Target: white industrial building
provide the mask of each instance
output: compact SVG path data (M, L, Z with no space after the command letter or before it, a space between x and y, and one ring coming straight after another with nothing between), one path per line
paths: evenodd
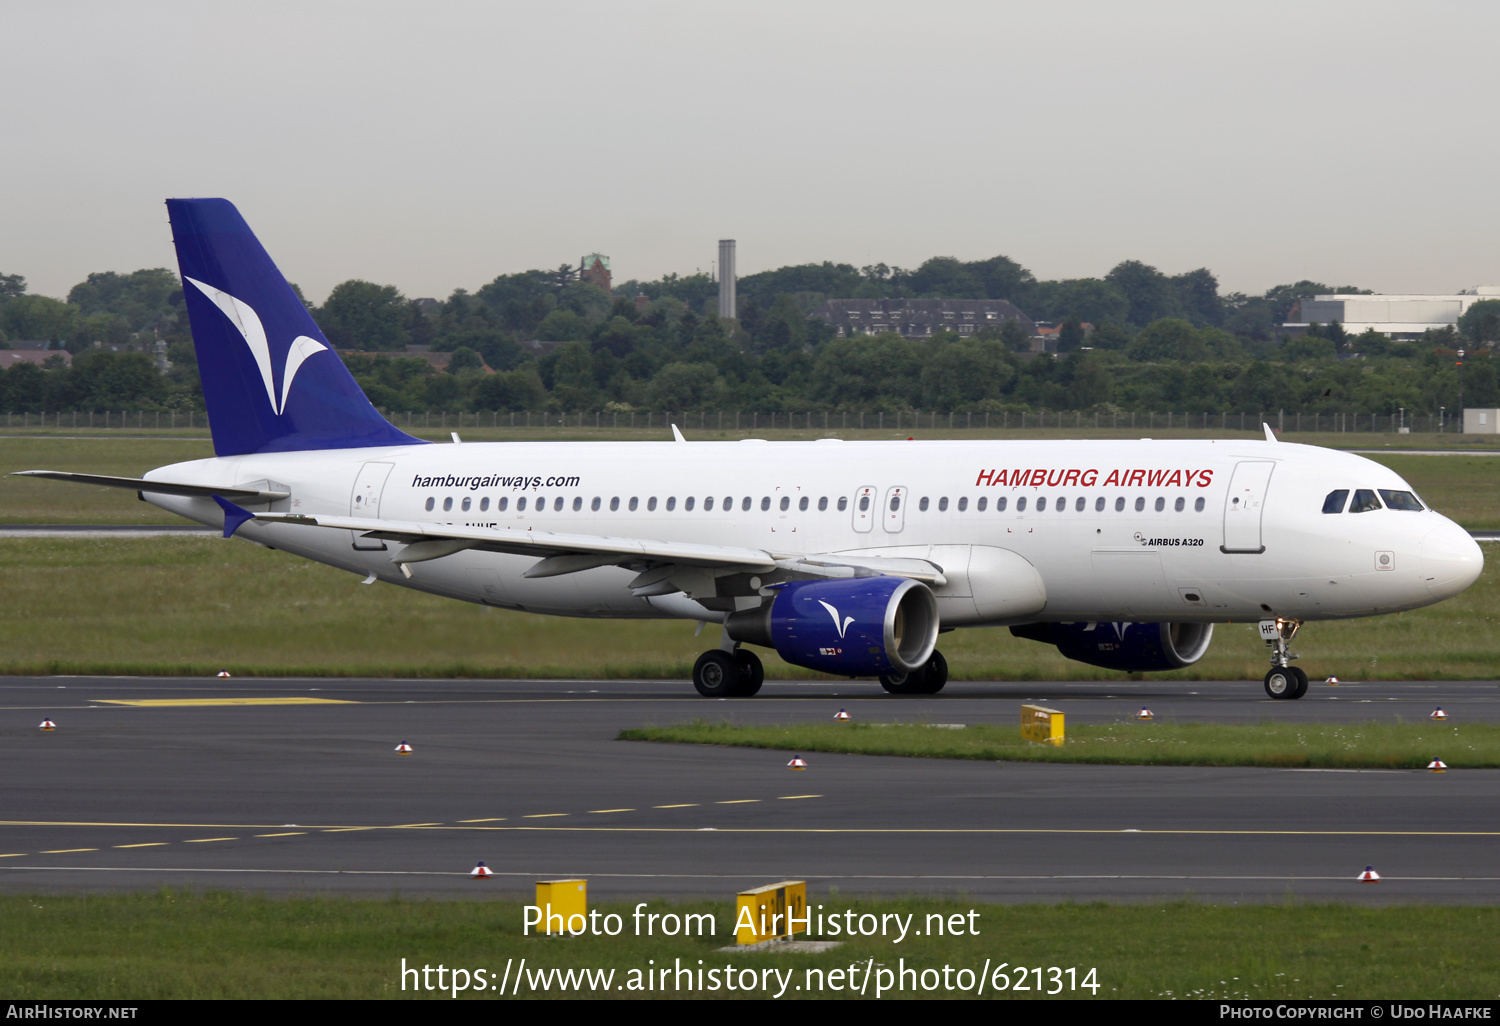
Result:
M1303 300L1293 310L1293 320L1282 327L1292 333L1303 331L1312 323L1327 325L1337 320L1348 334L1359 334L1370 329L1383 333L1396 340L1416 339L1428 330L1454 326L1470 305L1481 300L1500 299L1500 286L1480 286L1470 291L1455 295L1388 295L1344 294L1322 295Z

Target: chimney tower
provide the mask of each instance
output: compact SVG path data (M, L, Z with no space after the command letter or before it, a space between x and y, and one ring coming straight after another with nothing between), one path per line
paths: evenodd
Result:
M735 270L736 241L732 239L719 241L719 288L718 315L720 319L733 319L736 315Z

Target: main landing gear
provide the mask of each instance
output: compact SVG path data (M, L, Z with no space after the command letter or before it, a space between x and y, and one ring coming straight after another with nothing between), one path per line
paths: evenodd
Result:
M884 675L880 677L880 683L887 692L894 694L935 694L942 690L948 679L948 668L946 660L940 652L934 650L927 663L918 670L910 673Z
M696 661L693 671L693 680L696 690L706 698L751 697L759 691L764 680L764 667L758 656L746 649L737 648L732 652L719 649L704 652Z
M1272 699L1301 699L1308 689L1308 676L1302 669L1289 665L1290 660L1298 658L1290 649L1290 642L1301 626L1301 621L1280 619L1273 621L1261 621L1260 628L1262 636L1270 647L1272 668L1264 679L1265 690Z

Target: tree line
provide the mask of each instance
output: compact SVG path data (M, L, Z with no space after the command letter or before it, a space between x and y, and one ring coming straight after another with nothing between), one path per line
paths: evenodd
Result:
M725 322L714 316L718 285L705 273L622 283L611 294L578 279L576 267L502 275L472 292L459 288L444 300L410 300L395 286L352 280L336 286L322 305L308 307L374 403L387 411L542 411L731 409L769 413L831 410L996 412L1029 410L1374 411L1455 409L1460 373L1454 351L1467 346L1462 388L1467 406L1500 406L1500 388L1490 343L1500 335L1500 301L1476 302L1456 329L1435 330L1418 342L1393 342L1375 331L1352 337L1338 325L1316 325L1304 336L1282 337L1277 329L1300 300L1319 294L1365 290L1306 281L1277 286L1257 296L1221 292L1207 268L1170 276L1139 261L1124 261L1102 278L1043 282L1008 257L968 262L937 256L915 269L824 263L774 269L738 280L739 318ZM43 338L75 355L72 367L19 364L0 375L0 410L14 413L66 409L201 409L201 390L177 278L165 269L92 274L62 301L29 294L19 275L0 275L0 341ZM972 337L943 332L919 341L893 334L843 338L809 313L829 298L1007 298L1033 318L1062 324L1057 357L1031 358L1024 333L984 326ZM453 354L446 371L401 355L409 344ZM174 367L159 375L145 350L160 339Z

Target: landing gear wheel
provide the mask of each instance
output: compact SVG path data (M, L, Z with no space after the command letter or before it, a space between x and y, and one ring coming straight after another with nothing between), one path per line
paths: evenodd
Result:
M1273 667L1264 678L1264 688L1271 699L1289 699L1297 697L1297 669L1290 667Z
M739 667L741 675L737 695L743 697L754 696L760 689L764 680L764 668L762 662L755 653L746 649L737 649L733 655Z
M889 694L923 694L926 685L925 668L909 673L897 673L882 675L879 679L882 686Z
M733 697L740 693L742 673L740 665L735 655L716 649L702 653L696 662L693 671L693 684L700 695L711 698L722 698Z
M1297 667L1287 667L1287 670L1295 675L1296 679L1296 687L1293 693L1286 697L1293 699L1299 699L1303 697L1307 691L1309 684L1306 672Z
M947 682L948 678L948 667L945 657L939 652L935 650L921 672L924 678L921 693L928 694L935 694L941 691Z

